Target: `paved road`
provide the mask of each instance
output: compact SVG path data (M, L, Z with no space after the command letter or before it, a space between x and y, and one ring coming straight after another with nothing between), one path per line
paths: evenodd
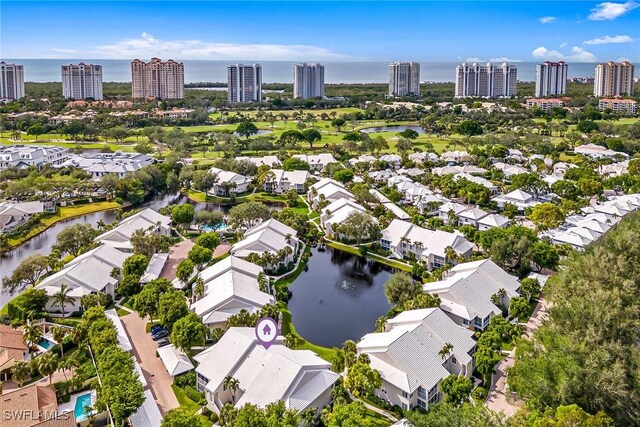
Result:
M172 380L167 372L160 358L156 356L157 345L146 331L146 319L142 319L137 313L131 313L121 318L122 322L133 346L133 353L139 362L142 371L149 386L162 413L165 414L170 410L180 406L171 388Z
M507 388L507 371L515 362L515 348L507 357L499 362L496 367L496 372L493 376L491 390L485 404L491 410L504 413L508 417L513 415L520 407L523 402L515 402ZM541 297L531 317L527 323L525 329L525 335L530 338L533 333L540 325L543 319L547 316L548 302Z

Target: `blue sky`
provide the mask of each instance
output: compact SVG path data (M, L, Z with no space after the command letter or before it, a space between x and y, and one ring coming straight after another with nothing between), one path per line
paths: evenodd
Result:
M68 2L0 1L0 58L130 59L156 57L183 59L257 60L399 60L444 61L505 59L518 61L563 60L571 62L588 62L625 59L640 61L640 3L635 0L602 2L574 1L424 2L376 1L341 2L337 1L260 2L166 1L129 2L123 1Z

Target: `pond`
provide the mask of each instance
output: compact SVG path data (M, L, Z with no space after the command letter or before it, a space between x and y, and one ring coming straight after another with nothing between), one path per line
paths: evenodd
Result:
M296 331L305 339L315 344L327 347L340 347L345 340L357 341L365 334L374 331L377 318L386 314L391 307L384 294L384 284L394 270L371 260L327 247L325 252L314 248L308 264L308 271L303 272L290 286L292 296L288 304Z
M421 126L415 125L391 125L387 126L383 126L366 128L361 130L361 132L366 133L371 133L392 132L402 132L408 129L414 130L419 134L425 134L424 130Z

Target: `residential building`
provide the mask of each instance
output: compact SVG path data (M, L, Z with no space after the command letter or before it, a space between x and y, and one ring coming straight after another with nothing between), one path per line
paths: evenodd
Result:
M102 245L75 258L64 266L62 270L44 279L36 285L36 289L44 289L49 297L46 309L49 313L61 313L63 308L52 298L64 286L70 289L67 295L74 300L64 306L65 315L69 315L74 311L82 310L81 300L83 296L100 292L114 297L120 277L112 275L114 268L121 269L125 260L131 255L107 245Z
M638 114L638 102L634 100L630 99L599 99L599 109L602 110L608 109L614 112L625 115L625 114L634 115Z
M266 155L261 157L236 157L236 161L248 161L254 164L259 167L265 165L271 168L276 168L282 166L282 164L278 157L274 155Z
M299 193L305 193L307 180L314 178L308 171L303 170L285 171L281 169L272 169L269 173L269 178L263 183L263 188L266 192L279 194L283 194L290 189L294 189Z
M566 87L568 71L568 66L564 61L554 62L547 61L536 65L536 76L535 97L546 97L565 94L566 92Z
M355 213L367 213L366 209L351 199L338 199L327 206L321 209L320 218L320 224L327 234L332 235L339 238L339 234L334 231L336 225L340 224ZM363 236L363 241L367 237ZM377 222L375 218L372 219Z
M397 154L387 154L380 156L379 160L386 163L391 167L395 169L399 169L402 162L402 157Z
M194 357L199 364L196 370L197 390L205 393L208 408L218 413L225 404L231 404L238 408L250 403L262 409L272 403L283 401L287 409L299 412L312 407L320 412L331 400L331 391L340 374L331 371L331 364L308 350L291 350L283 344L284 338L279 335L273 344L267 348L258 341L254 328L242 327L233 327L228 330L218 342ZM231 390L223 384L226 377L231 377L238 380L238 390Z
M604 97L629 96L633 95L633 87L634 65L627 61L618 63L611 61L610 62L598 64L595 68L594 96L599 97Z
M555 108L564 108L564 100L557 98L530 98L526 100L526 105L528 109L536 107L544 111L549 111Z
M95 238L95 242L98 242L116 249L122 252L129 253L133 251L131 242L131 238L137 230L142 230L148 233L158 234L164 236L170 236L171 232L171 218L161 214L150 208L145 209L124 219L114 228L102 234Z
M18 65L14 63L7 63L1 60L0 65L0 100L16 100L25 96L24 83L24 72L23 65Z
M388 320L384 332L366 334L357 345L358 354L365 354L369 356L371 368L377 370L382 378L382 386L375 391L378 397L405 410L417 407L426 410L432 405L439 402L444 394L437 388L441 381L451 375L470 377L474 369L473 356L476 346L472 331L457 324L452 320L439 308L404 311L397 316ZM451 351L443 356L440 351L448 344L452 345Z
M233 245L229 251L232 255L242 259L247 259L253 254L262 256L267 252L274 258L265 263L264 268L270 271L277 271L285 268L296 259L300 245L296 230L282 223L275 219L270 219L248 230L244 234L243 239Z
M213 167L209 169L209 173L216 175L216 180L213 186L208 193L215 196L223 197L227 197L233 194L241 194L247 192L248 188L251 183L251 179L243 175L233 172L223 170L219 168Z
M320 153L312 155L300 154L295 154L291 157L307 162L310 166L310 171L315 172L323 172L328 164L338 162L331 153Z
M503 209L506 204L511 204L515 205L518 211L524 212L524 210L530 207L533 207L538 204L545 201L550 201L547 199L537 198L530 194L526 192L519 189L513 191L508 193L493 197L491 201L496 203L499 208Z
M392 212L396 218L403 220L410 220L411 216L409 214L394 203L379 191L375 189L370 189L369 191L381 204L383 206L388 210Z
M0 324L0 381L6 381L10 379L11 369L15 364L17 362L30 360L30 356L29 351L24 342L22 329L15 329L8 325Z
M163 347L159 347L156 351L169 375L173 379L178 376L195 369L189 358L184 352L184 351L177 348L171 344Z
M295 98L307 99L308 98L324 98L324 66L318 63L312 64L303 63L294 65L294 90L293 94Z
M520 284L515 276L511 276L489 259L458 264L446 273L443 280L424 284L423 288L425 292L439 296L441 300L440 308L453 320L459 325L481 331L486 329L491 318L502 313L502 309L493 302L498 302L501 306L508 307L511 299L518 297ZM503 289L504 293L499 301L495 301L494 295L500 296Z
M1 397L0 425L3 427L76 427L76 420L73 411L64 413L59 411L55 388L48 386L43 386L34 384L26 387L4 392Z
M479 221L486 217L489 213L483 210L476 206L477 207L470 207L463 211L458 214L458 225L470 225L478 229Z
M137 99L149 97L163 99L180 99L184 98L184 64L170 59L165 62L158 58L152 58L149 63L136 59L131 63L132 77L132 97Z
M389 66L389 88L388 97L401 97L411 95L420 95L420 62L392 62Z
M430 152L417 152L419 153L415 153L409 154L408 159L414 162L419 163L424 163L428 161L431 162L437 162L439 159L438 155L434 153Z
M309 187L307 194L307 198L310 203L312 208L315 209L322 203L330 204L335 201L342 199L354 200L353 194L341 183L335 180L328 178L324 178Z
M96 100L103 100L103 86L102 65L87 64L80 62L79 64L61 65L63 97L69 99L85 99L90 98Z
M446 175L451 174L455 175L462 174L483 174L487 172L487 170L483 168L473 165L463 165L461 166L457 165L452 166L447 166L432 168L432 173L439 175Z
M203 324L211 329L220 328L226 329L226 322L229 317L238 313L242 310L246 310L250 314L258 312L265 304L275 304L275 298L271 295L260 290L259 278L263 270L260 266L246 261L236 256L229 256L197 274L204 284L204 294L192 303L190 309L202 318Z
M575 153L580 154L595 159L607 158L622 157L627 158L630 156L624 152L620 152L609 149L605 146L589 143L587 144L579 145L574 150Z
M55 146L42 146L17 144L13 145L0 146L0 170L8 168L14 168L23 169L32 166L36 166L39 168L46 164L58 165L66 161L69 156L69 149Z
M227 66L227 72L228 84L227 89L229 102L262 102L262 68L260 64L247 65L239 64Z
M15 230L24 224L35 215L45 212L44 202L34 201L32 202L0 202L0 233L7 233Z
M482 218L477 221L477 226L478 230L483 231L487 230L491 228L505 228L509 226L511 222L508 217L498 214L490 214Z
M512 64L504 63L497 65L490 63L484 64L473 63L473 64L464 63L456 67L455 94L456 98L474 97L497 98L511 97L516 95L517 76L517 67Z
M383 230L380 242L382 248L391 252L391 255L401 259L411 257L425 262L428 270L443 267L446 263L455 264L457 259L450 259L447 252L449 247L453 249L459 258L468 259L472 253L473 244L457 231L453 233L440 230L429 230L403 220L393 219L387 228Z
M455 202L449 202L442 203L438 209L438 216L445 224L449 224L457 222L457 218L460 213L465 211L468 207L465 205Z
M446 162L458 163L461 162L469 162L474 160L473 156L468 153L469 152L456 150L457 151L448 151L444 152L440 155L440 159Z
M128 153L117 151L113 153L99 153L89 154L71 155L68 160L58 165L60 167L76 167L84 170L91 175L93 180L98 180L104 176L111 174L115 175L121 179L130 174L156 162L154 158L148 155L139 153Z

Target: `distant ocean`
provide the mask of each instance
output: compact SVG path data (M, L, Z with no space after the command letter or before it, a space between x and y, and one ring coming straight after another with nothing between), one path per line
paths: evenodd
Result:
M388 62L328 62L321 62L325 67L325 83L388 83ZM5 61L24 65L25 81L36 82L46 82L61 81L60 65L80 62L80 59L2 59ZM194 60L185 60L185 83L210 82L226 82L227 77L226 68L232 61ZM83 62L103 65L103 81L108 82L131 82L130 60L104 60L92 59ZM263 68L263 82L268 83L285 83L293 81L293 65L299 62L289 61L260 61ZM421 80L432 82L454 82L456 62L421 62ZM568 73L570 77L594 77L595 63L574 63L569 65ZM535 81L535 62L520 62L515 64L518 68L518 81Z

